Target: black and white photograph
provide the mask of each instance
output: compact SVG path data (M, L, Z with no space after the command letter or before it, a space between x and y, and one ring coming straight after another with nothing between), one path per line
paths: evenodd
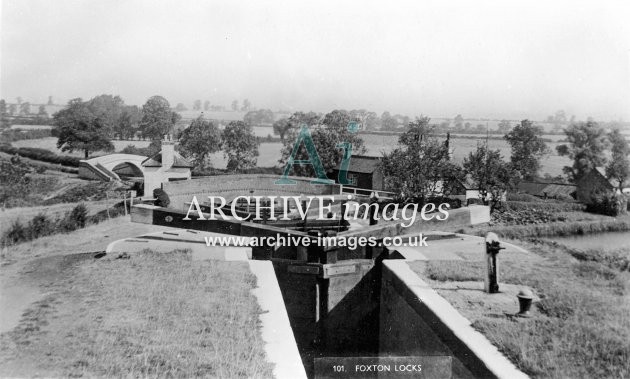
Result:
M0 378L274 378L278 379L409 378L630 378L630 3L626 1L566 0L295 1L281 0L0 0Z

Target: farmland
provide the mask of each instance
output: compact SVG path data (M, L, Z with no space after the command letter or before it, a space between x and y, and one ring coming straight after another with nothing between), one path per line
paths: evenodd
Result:
M379 156L384 152L389 152L396 146L398 137L394 135L384 135L364 134L363 138L367 149L367 155ZM485 139L481 135L479 139L469 138L458 138L454 135L451 140L451 144L455 161L460 162L480 144L485 143ZM561 175L563 166L570 165L570 159L558 156L555 152L555 147L560 143L556 142L547 142L551 152L548 158L543 160L541 174L547 173L553 176ZM261 143L259 149L258 166L263 167L277 166L282 146L279 142ZM47 149L60 154L66 154L82 158L82 152L62 153L56 147L56 138L49 137L41 139L16 141L12 144L17 147L35 147ZM499 149L504 157L508 159L510 155L510 148L506 141L499 139L489 139L488 144L491 149ZM148 147L149 141L126 141L114 140L115 151L120 151L128 145L134 145L138 147ZM211 155L211 160L215 168L224 169L227 163L221 151ZM262 137L273 135L272 127L258 127L253 129L257 136ZM544 138L556 140L558 136L549 136L545 135ZM103 155L102 152L95 155Z

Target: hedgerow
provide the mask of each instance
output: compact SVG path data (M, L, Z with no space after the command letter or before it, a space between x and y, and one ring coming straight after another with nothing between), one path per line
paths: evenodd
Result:
M75 157L58 155L51 151L45 149L28 147L19 148L6 144L2 144L0 147L0 151L12 155L16 154L20 156L35 160L64 165L64 166L79 167L80 159Z

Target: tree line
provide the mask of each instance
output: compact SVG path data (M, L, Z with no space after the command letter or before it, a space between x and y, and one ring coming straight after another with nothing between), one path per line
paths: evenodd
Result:
M413 120L407 120L406 129L399 137L398 147L382 158L387 188L398 192L406 198L426 199L430 194L438 192L447 193L451 185L443 178L454 178L453 182L465 180L462 176L465 172L489 198L515 186L520 180L535 180L538 176L542 159L551 152L542 137L543 129L526 119L513 127L507 122L500 125L505 132L504 138L511 147L511 156L506 160L500 152L481 145L458 165L450 160L448 141L437 141L437 135L444 130L439 125L431 124L428 117L420 117ZM91 151L113 151L112 137L116 135L125 139L137 135L152 141L147 153L159 152L162 136L173 133L175 125L182 118L163 96L153 96L141 107L126 105L119 96L101 95L84 102L81 98L70 100L67 107L52 116L58 140L57 145L64 151L84 150L86 159ZM243 121L232 121L221 131L216 122L200 116L175 136L180 140L179 149L183 156L191 159L199 170L210 167L209 155L222 150L228 162L228 171L234 171L255 167L258 154L258 143L251 127L262 119L267 123L274 119L271 110L249 111ZM347 129L350 122L362 125L365 130L375 126L376 113L363 110L335 110L326 114L310 112L295 112L289 117L274 121L273 128L283 142L279 163L284 166L290 156L300 125L308 125L321 160L326 170L331 171L339 165L343 151L336 146L341 142L351 142L354 154L365 153L365 147L360 135ZM630 175L628 156L630 149L626 140L619 130L608 131L592 119L585 122L573 122L564 129L567 143L557 147L558 154L572 159L572 165L563 169L569 181L576 182L584 175L597 167L606 166L607 178L616 178L622 185ZM312 167L308 166L293 166L297 175L313 176ZM295 159L308 159L305 147L301 146ZM609 149L613 159L606 160ZM456 125L464 120L458 115Z
M382 156L381 164L385 179L385 189L394 192L404 201L425 202L436 195L449 196L463 182L480 190L481 195L493 208L497 206L506 191L515 189L519 181L537 181L540 177L541 162L552 152L543 138L543 129L529 120L524 120L509 129L503 137L511 148L511 157L503 157L500 150L494 150L482 143L459 164L451 160L448 133L446 140L439 140L440 126L430 123L429 117L419 117L407 124L407 128L399 137L397 146L393 151ZM557 147L558 154L572 159L572 165L563 168L569 182L576 183L593 168L605 166L607 178L617 179L621 188L630 176L629 145L619 129L607 130L594 121L590 120L586 122L574 122L564 129L568 142ZM349 132L347 126L351 121L362 122L361 117L352 111L336 110L327 114L297 112L287 118L274 122L274 131L281 136L283 142L280 164L284 166L291 155L300 125L308 125L319 156L325 169L329 173L339 165L344 151L336 146L343 142L351 142L354 154L362 154L365 150L364 143L358 134ZM301 166L295 165L292 174L313 177L315 173L310 165ZM309 156L304 146L300 146L295 160L308 160ZM605 159L609 147L612 160Z

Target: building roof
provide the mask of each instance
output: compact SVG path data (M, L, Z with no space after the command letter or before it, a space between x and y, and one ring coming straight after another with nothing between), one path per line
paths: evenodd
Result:
M372 173L376 171L379 167L380 163L380 157L358 156L351 156L350 162L348 170L349 172L368 173Z
M551 183L543 181L531 182L523 181L518 183L517 188L518 191L524 193L531 195L538 196L543 192L541 191Z
M561 183L546 182L544 179L540 181L532 182L520 182L517 186L518 191L532 195L541 197L546 195L550 197L554 197L559 195L563 195L572 196L573 193L576 192L577 186L573 184Z
M603 167L596 167L596 171L604 178L605 178L612 187L616 189L620 187L620 182L618 179L614 178L607 178L606 175L605 168ZM622 187L626 187L630 186L630 182L625 182Z
M541 192L538 196L544 196L545 194L550 197L556 197L560 195L567 196L571 196L575 193L577 189L577 185L567 184L554 184L552 183L543 188Z
M143 167L162 167L162 155L161 151L141 162ZM180 153L174 152L174 162L171 168L193 168L194 166L188 161L179 154Z

